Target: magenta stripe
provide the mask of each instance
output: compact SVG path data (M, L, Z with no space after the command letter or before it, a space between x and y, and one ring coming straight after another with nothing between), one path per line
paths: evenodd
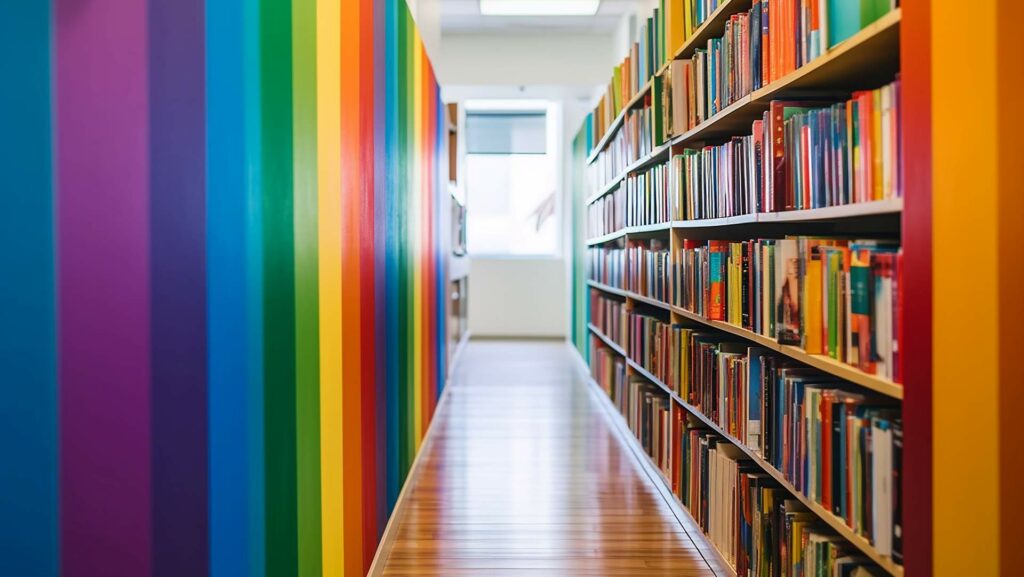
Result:
M58 171L61 481L61 574L70 577L145 577L151 574L149 262L148 227L148 131L146 2L135 0L56 0L56 24Z

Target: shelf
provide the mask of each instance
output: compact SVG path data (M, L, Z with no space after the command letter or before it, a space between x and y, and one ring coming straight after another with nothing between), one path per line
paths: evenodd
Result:
M655 300L632 292L614 288L588 280L588 285L597 289L670 311L678 315L701 324L715 328L753 342L771 350L854 384L894 399L903 400L903 385L878 376L867 373L855 367L823 355L809 354L799 347L780 344L774 339L726 322L709 320L702 316L682 308Z
M586 241L587 246L593 246L602 244L616 240L625 236L626 234L626 229L611 233L590 239Z
M591 164L596 160L597 156L607 145L621 126L628 111L635 107L638 103L642 101L653 85L653 81L649 79L647 83L625 104L620 112L608 127L604 134L593 149L587 159L587 164Z
M667 224L651 225L644 227L630 227L589 240L588 245L598 244L632 234L637 234L669 228L682 230L719 228L762 224L793 223L815 223L902 214L904 202L902 198L884 200L812 209L741 215L729 217L681 221L673 221Z
M714 432L739 449L764 472L777 481L781 486L798 499L812 512L889 574L898 577L903 577L903 568L888 557L878 553L868 539L857 533L840 518L795 488L789 480L771 464L762 458L759 452L728 433L713 420L698 409L681 398L671 387L664 383L631 358L619 347L615 346L614 350L624 357L626 364L637 373L665 392L682 408ZM610 347L614 344L593 325L588 324L589 330Z
M614 294L623 297L629 297L633 293L607 285L591 280L587 281L588 286L610 294Z
M903 211L903 198L894 198L883 200L848 204L814 209L761 213L757 215L757 221L765 223L788 222L807 222L844 219L892 214L898 214Z
M616 190L624 178L627 173L623 173L614 178L608 183L602 186L601 190L589 197L585 202L585 206L589 206L602 197Z
M599 328L592 324L587 323L588 329L606 345L619 355L625 358L627 357L626 352L615 342L601 332Z

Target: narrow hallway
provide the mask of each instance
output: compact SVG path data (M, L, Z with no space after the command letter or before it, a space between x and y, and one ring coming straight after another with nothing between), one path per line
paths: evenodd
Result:
M714 576L707 560L716 559L698 549L614 426L612 419L580 374L570 349L562 342L473 341L466 348L451 381L448 397L434 421L433 428L374 566L379 575L650 575L669 574L681 577Z

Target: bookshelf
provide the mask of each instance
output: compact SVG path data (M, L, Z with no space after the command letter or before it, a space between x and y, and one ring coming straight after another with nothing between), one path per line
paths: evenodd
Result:
M683 132L669 136L648 153L623 164L627 167L604 182L590 181L582 197L584 210L613 193L617 204L627 179L680 154L683 150L718 145L751 134L752 123L763 118L775 100L815 99L827 104L849 100L851 93L887 85L900 73L901 31L904 17L902 8L896 7L805 63L744 95ZM584 256L605 255L604 250L623 253L618 275L661 275L657 280L670 287L679 282L673 275L681 257L676 253L693 241L742 243L750 239L779 239L797 236L819 236L847 239L878 239L879 243L896 243L902 238L905 215L905 196L899 195L798 210L758 210L726 217L682 220L658 217L653 225L609 227L605 211L607 201L595 208L603 234L583 236ZM881 373L874 374L874 364L865 368L856 357L814 353L766 334L701 314L644 294L597 281L589 273L585 278L585 299L599 294L622 305L622 324L637 315L661 319L661 325L702 327L754 347L762 348L794 367L815 370L843 391L879 399L902 420L905 385ZM596 305L590 305L586 327L592 345L611 352L623 361L627 389L634 378L653 385L671 400L672 411L683 411L688 417L739 450L743 460L772 479L822 526L889 576L903 577L904 567L865 534L851 528L853 524L806 494L757 450L738 439L645 368L642 359L630 357L634 329L621 329L626 342L617 345L593 320ZM649 113L657 115L658 78L670 75L671 61L690 58L727 30L736 15L752 8L751 0L727 0L717 7L662 64L653 68L657 71L627 103L602 136L578 160L578 169L585 173L605 152L631 111L650 105ZM672 482L652 456L644 453L660 480L672 492ZM590 383L608 399L607 374L601 384L595 372ZM668 261L665 267L642 259L657 251ZM669 172L669 196L675 199L676 174ZM636 257L630 249L644 247ZM904 479L898 464L893 470ZM649 214L638 222L651 222ZM614 214L624 209L615 204ZM672 438L670 446L682 441Z

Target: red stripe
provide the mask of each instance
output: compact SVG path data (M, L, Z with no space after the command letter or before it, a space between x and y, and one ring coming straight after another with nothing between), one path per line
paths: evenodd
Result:
M905 568L908 575L923 576L932 574L932 369L931 346L932 324L931 184L932 172L931 141L930 0L904 0L901 30L902 102L904 145L903 173L905 204L903 216L904 282L906 293L904 300L904 358L905 388L903 407L904 429L903 523Z

